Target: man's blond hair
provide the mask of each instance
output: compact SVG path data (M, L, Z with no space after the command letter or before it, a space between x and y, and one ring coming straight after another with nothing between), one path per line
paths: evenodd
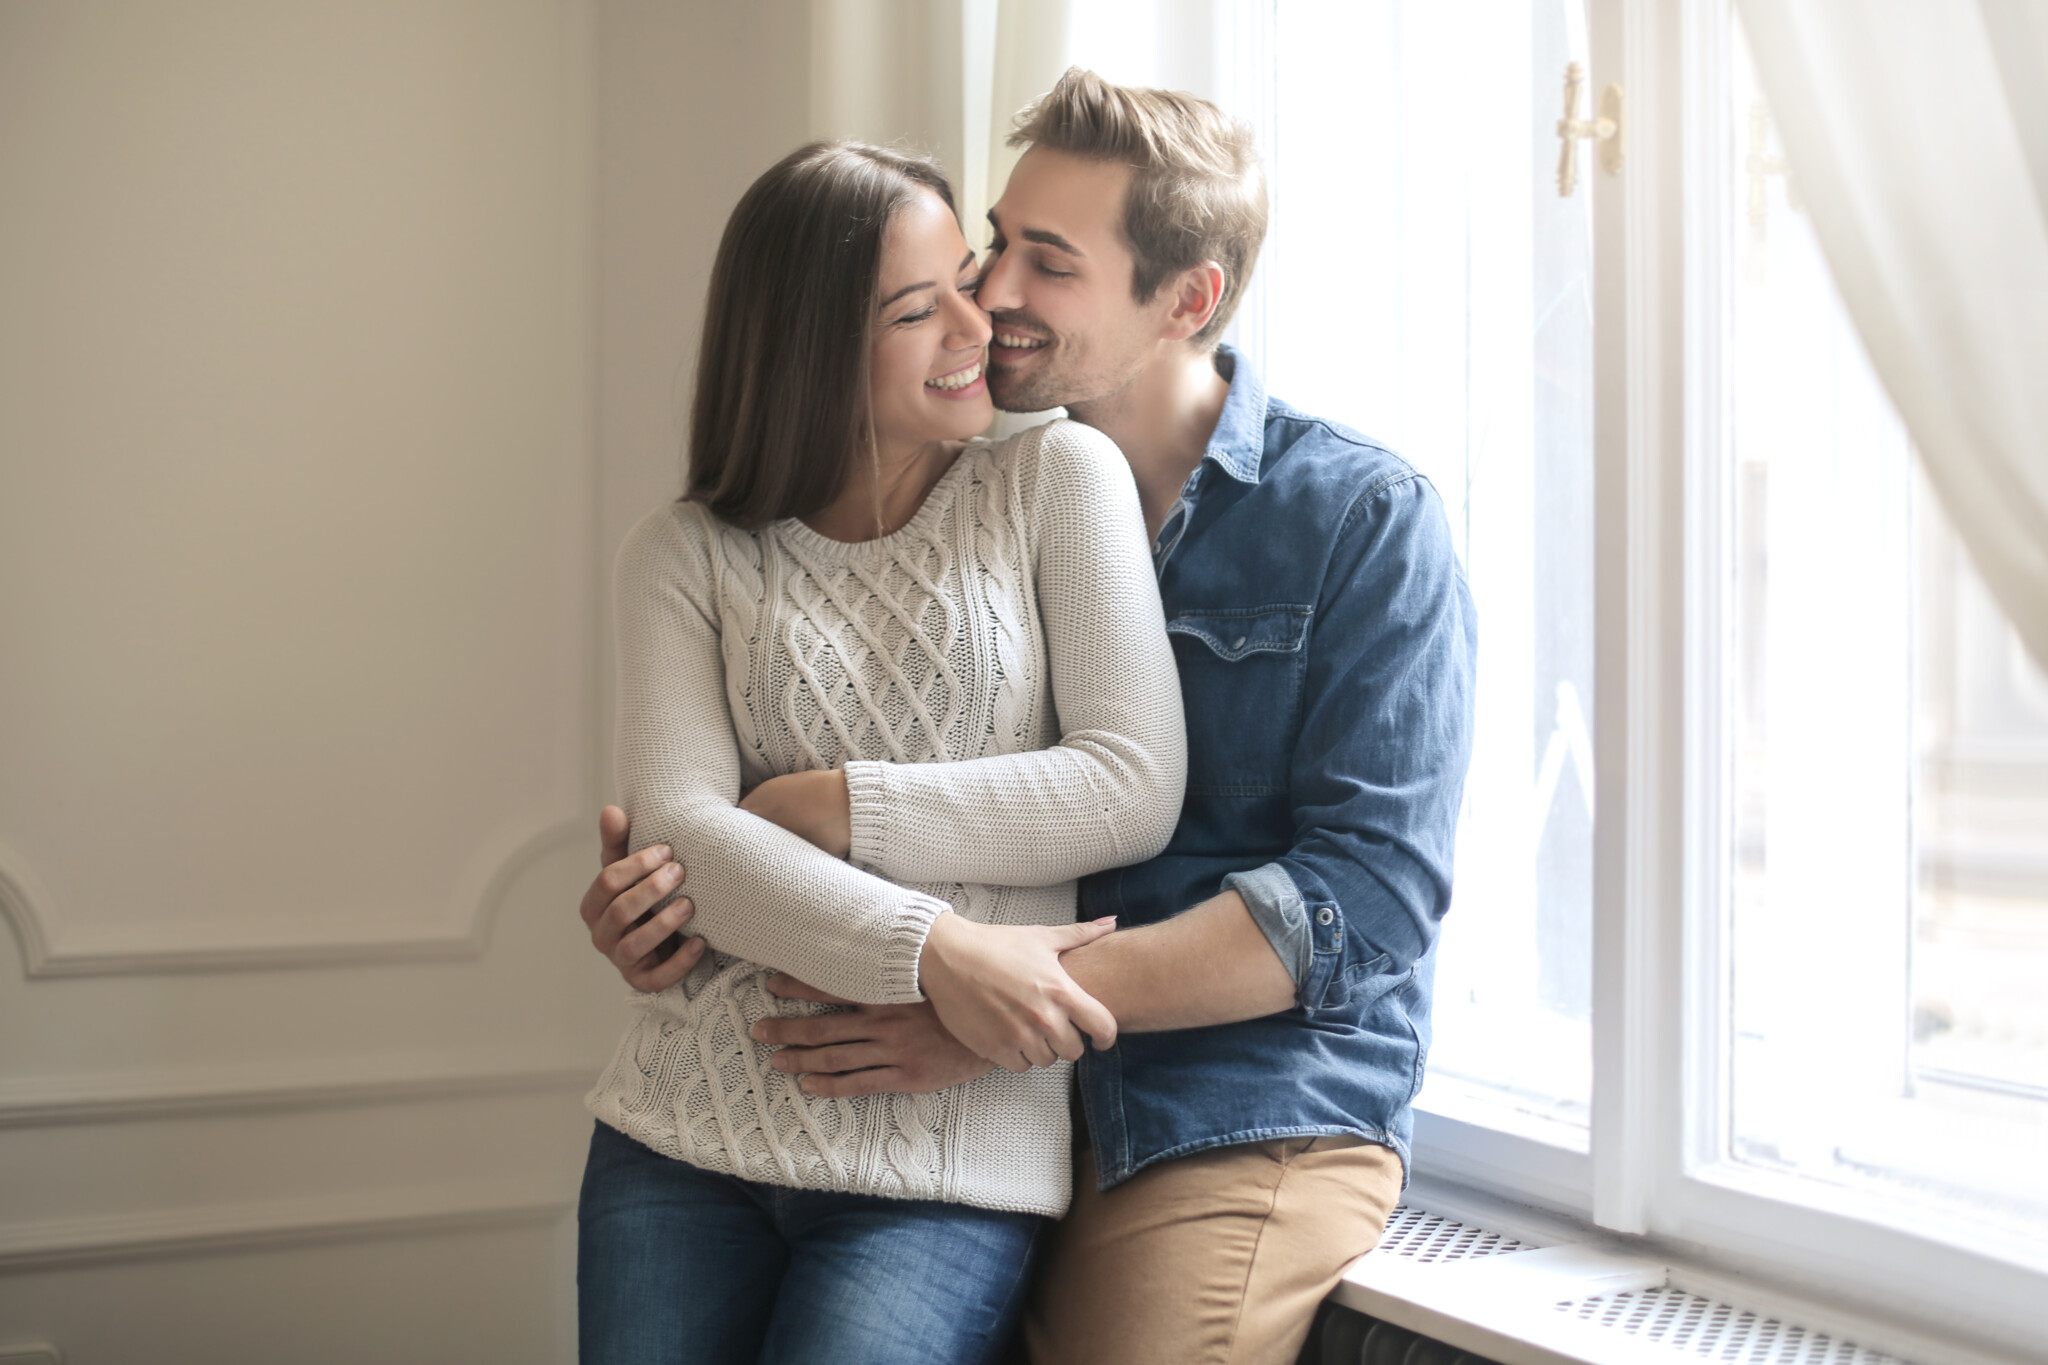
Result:
M1139 303L1149 302L1168 278L1210 259L1220 263L1225 277L1215 314L1191 340L1213 346L1239 304L1267 230L1266 188L1251 129L1207 101L1182 93L1112 84L1089 70L1073 67L1045 94L1017 115L1007 143L1013 147L1040 146L1092 160L1126 164L1133 170L1120 226L1135 259L1133 293Z

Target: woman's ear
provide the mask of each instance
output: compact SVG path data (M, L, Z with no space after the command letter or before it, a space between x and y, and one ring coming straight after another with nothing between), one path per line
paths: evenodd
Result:
M1209 259L1183 272L1174 284L1174 305L1168 316L1167 340L1185 340L1199 333L1209 322L1221 302L1226 285L1226 275L1220 263Z

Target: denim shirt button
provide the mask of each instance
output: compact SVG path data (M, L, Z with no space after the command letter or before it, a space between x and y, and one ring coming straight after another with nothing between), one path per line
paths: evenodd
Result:
M1322 926L1328 926L1333 923L1335 916L1334 911L1331 907L1325 906L1316 911L1316 922Z
M1239 636L1233 641L1231 646L1232 650L1242 649L1247 641L1247 637Z

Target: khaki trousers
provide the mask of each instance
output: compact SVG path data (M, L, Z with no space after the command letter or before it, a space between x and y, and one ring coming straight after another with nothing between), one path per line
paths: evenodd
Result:
M1092 1157L1078 1153L1074 1205L1053 1232L1023 1323L1024 1352L1033 1365L1293 1365L1319 1305L1352 1260L1375 1245L1400 1194L1403 1171L1399 1156L1387 1147L1341 1136L1285 1139L1226 1147L1160 1162L1106 1193L1098 1191Z

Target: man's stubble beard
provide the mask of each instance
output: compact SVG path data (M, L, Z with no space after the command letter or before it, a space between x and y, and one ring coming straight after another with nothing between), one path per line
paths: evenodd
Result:
M1144 367L1143 358L1133 357L1120 365L1114 360L1095 362L1085 356L1070 362L1064 341L1057 341L1051 362L1030 375L1007 375L1001 362L990 363L985 374L991 398L997 410L1013 413L1034 413L1098 401L1130 387Z

